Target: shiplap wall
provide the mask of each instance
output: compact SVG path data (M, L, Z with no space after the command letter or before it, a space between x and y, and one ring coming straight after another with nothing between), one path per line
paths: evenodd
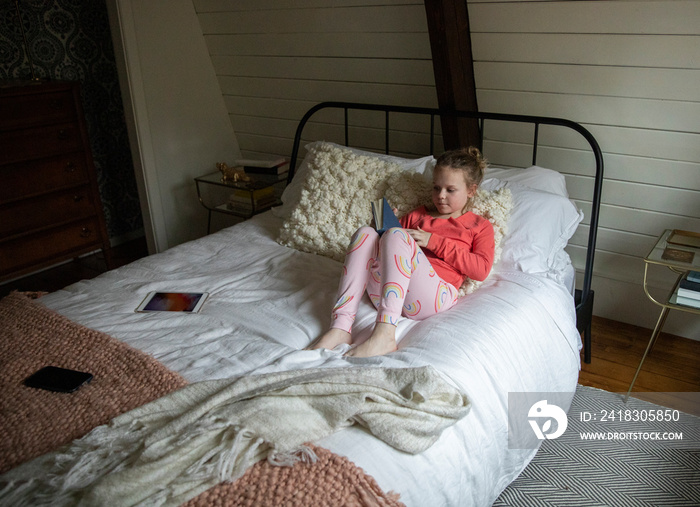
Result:
M583 123L597 138L605 154L606 175L595 269L596 314L653 328L657 309L645 298L641 286L644 257L663 228L700 229L700 1L469 1L478 102L481 110L565 117ZM322 100L345 100L435 107L437 103L423 2L380 0L238 0L193 0L201 26L242 153L290 154L296 122L310 106ZM564 171L572 197L586 213L589 209L590 177L586 176L592 160L575 137L545 130L541 134L544 145L537 163ZM494 165L528 165L520 143L531 138L529 130L487 124L485 151ZM407 120L395 127L406 142L401 154L420 153L428 147L420 135L427 127ZM375 117L356 118L352 144L371 148L380 146L381 134L374 138ZM700 319L673 311L665 329L692 338L700 338ZM576 266L582 266L587 226L584 222L568 248ZM338 131L331 126L339 119L329 117L309 127L307 137ZM652 286L661 290L670 281L670 272L652 272Z
M424 7L421 1L359 0L237 1L195 0L195 6L242 151L246 155L261 153L290 154L296 124L310 106L325 100L411 104L436 108L437 102ZM370 128L380 120L369 116L352 119L370 129L359 129L353 143L370 147L375 143ZM327 138L327 122L337 122L338 118L325 116L311 125L306 137L323 132Z
M700 1L516 2L470 1L470 13L479 109L568 117L585 125L597 138L604 153L606 170L595 267L596 314L653 328L659 309L647 300L641 288L643 259L665 227L700 231L700 32ZM591 182L579 175L580 161L573 157L570 163L559 157L561 150L553 150L542 159L541 165L559 166L567 174L567 187L584 211L588 210L586 197ZM672 311L664 329L700 340L700 318ZM577 267L583 262L581 246L588 231L584 224L573 239L570 252ZM660 293L675 277L668 270L652 270L651 285ZM555 139L552 145L566 145Z

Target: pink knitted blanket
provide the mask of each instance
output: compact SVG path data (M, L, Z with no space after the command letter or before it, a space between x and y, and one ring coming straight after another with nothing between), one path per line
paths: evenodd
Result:
M314 463L297 462L293 467L275 466L271 465L265 460L256 463L241 477L233 483L222 483L214 487L185 503L182 507L207 507L211 506L232 507L254 506L259 507L297 506L356 507L401 507L400 495L394 492L384 493L373 478L349 460L320 447L310 445L318 457L318 461Z
M0 398L0 473L85 435L96 426L108 423L112 418L186 385L186 381L151 357L103 333L83 327L35 302L27 294L13 293L0 301L0 386L3 394ZM311 445L319 459L313 463L300 462L291 467L272 466L266 461L259 461L234 483L222 483L187 502L186 507L257 505L262 506L296 505L365 507L376 506L397 507L403 505L395 492L384 493L373 478L347 459L322 448ZM26 377L47 364L94 373L94 380L73 393L56 393L27 387L22 383Z
M127 345L103 333L89 329L75 323L20 293L14 292L0 301L0 402L0 473L30 459L45 453L84 435L96 426L108 423L114 417L162 396L185 385L186 381L150 356ZM48 364L93 373L94 380L72 393L59 393L26 387L23 382L25 378Z

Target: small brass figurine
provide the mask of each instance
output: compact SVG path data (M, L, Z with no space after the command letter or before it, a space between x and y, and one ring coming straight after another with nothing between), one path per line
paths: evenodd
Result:
M242 167L230 167L224 162L216 163L217 168L222 174L222 182L236 182L240 181L245 182L251 181L251 178L247 175Z

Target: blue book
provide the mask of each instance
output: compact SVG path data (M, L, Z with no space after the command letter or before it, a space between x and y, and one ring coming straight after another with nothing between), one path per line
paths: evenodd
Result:
M690 271L687 276L687 280L694 282L700 283L700 271Z
M402 227L392 208L386 200L383 198L379 200L371 202L373 216L375 229L376 229L380 236L387 230L393 227Z

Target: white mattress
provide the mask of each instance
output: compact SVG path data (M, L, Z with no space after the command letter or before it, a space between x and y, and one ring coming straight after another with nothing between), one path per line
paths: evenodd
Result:
M79 323L104 332L150 354L191 382L292 368L346 366L350 364L401 366L432 365L469 396L472 406L468 415L445 433L433 447L418 456L396 451L360 428L351 427L317 443L347 457L373 476L385 491L397 491L408 506L489 506L534 456L534 450L510 450L507 446L507 401L509 391L574 392L578 378L580 337L576 329L571 288L548 277L496 270L477 292L464 298L452 310L421 322L402 320L398 325L399 352L375 359L345 358L339 351L307 351L301 350L327 328L340 273L340 263L280 246L274 240L281 221L269 212L239 225L139 261L43 297L40 302ZM137 313L133 311L149 291L205 291L211 294L200 314ZM368 336L376 313L366 297L355 324L361 336ZM570 274L563 273L559 280L571 280Z

